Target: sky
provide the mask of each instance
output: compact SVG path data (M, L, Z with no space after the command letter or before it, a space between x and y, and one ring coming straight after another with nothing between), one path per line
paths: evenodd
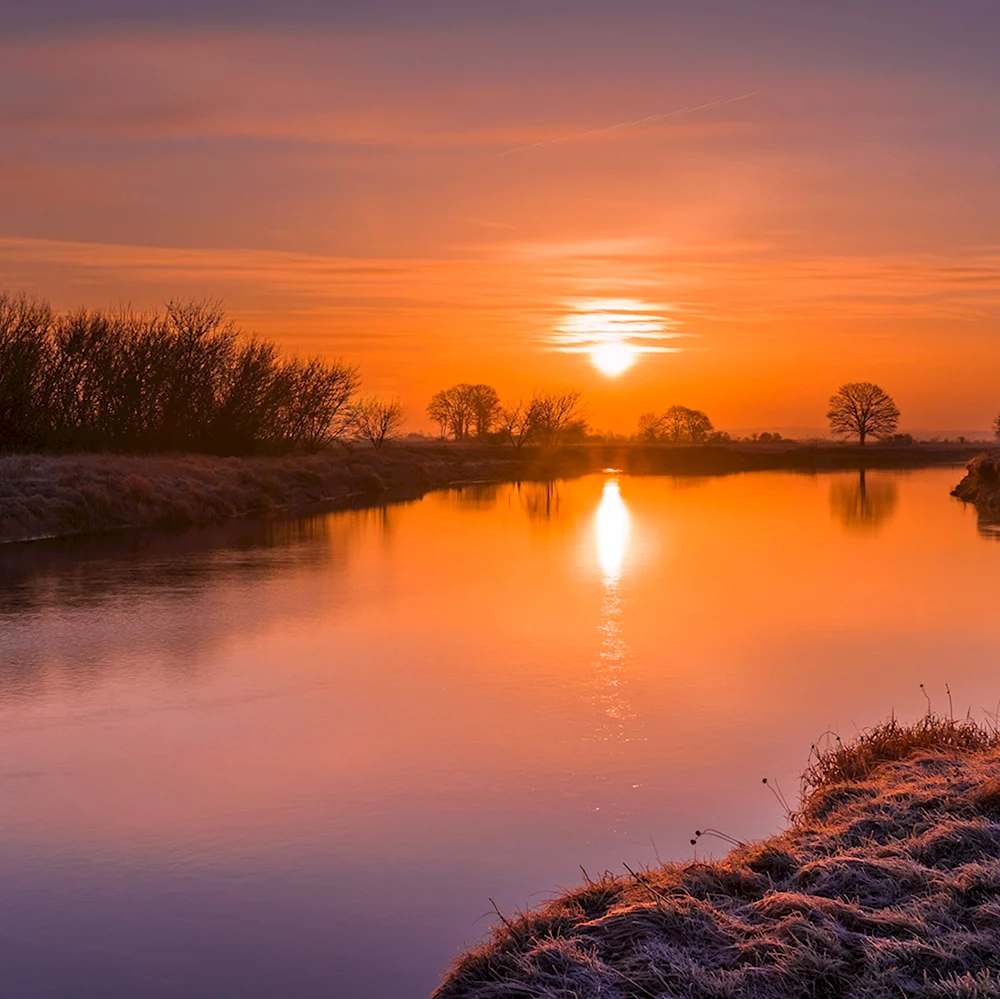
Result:
M31 4L0 2L0 287L46 297L57 307L161 307L170 298L221 298L237 321L297 352L343 358L359 365L366 390L402 398L411 428L430 428L422 409L433 391L458 381L487 381L511 401L542 388L582 390L591 424L628 433L642 412L680 404L702 408L722 427L821 427L829 395L845 380L875 380L897 398L904 427L987 428L1000 406L1000 76L994 67L1000 8L993 0L895 0L807 3L802 0L692 0L685 2L562 0L369 0L351 3L36 0ZM625 345L626 370L611 378L592 362L609 341Z

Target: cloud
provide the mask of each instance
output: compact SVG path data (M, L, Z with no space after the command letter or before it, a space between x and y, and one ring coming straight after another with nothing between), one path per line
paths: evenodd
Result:
M787 258L781 248L754 241L681 246L669 241L630 239L563 244L494 242L465 247L453 256L397 258L333 256L254 249L201 249L118 245L0 236L0 284L43 288L48 281L72 288L129 295L140 289L142 300L153 303L170 294L212 294L302 317L338 314L338 325L364 323L385 332L402 316L432 325L442 315L491 319L526 337L544 330L546 338L567 314L589 315L597 307L631 322L656 321L656 339L691 331L701 319L717 323L761 323L773 319L809 327L869 319L945 319L975 322L1000 312L1000 247L969 248L962 256L933 254Z

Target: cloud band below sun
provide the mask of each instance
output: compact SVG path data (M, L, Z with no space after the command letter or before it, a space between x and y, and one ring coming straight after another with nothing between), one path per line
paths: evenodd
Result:
M583 299L569 303L570 309L553 332L552 343L555 349L566 352L587 353L596 368L609 377L618 376L631 367L642 353L670 353L680 349L666 343L680 336L673 321L663 314L665 307L632 299Z

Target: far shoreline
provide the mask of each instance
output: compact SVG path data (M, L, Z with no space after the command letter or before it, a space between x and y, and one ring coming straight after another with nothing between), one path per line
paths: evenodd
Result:
M380 449L338 448L314 455L270 457L223 457L200 454L33 454L0 456L0 544L29 544L37 541L115 533L130 530L174 530L246 519L285 519L415 499L435 490L479 484L571 478L610 469L631 475L709 476L758 471L820 472L871 469L913 469L937 466L962 466L988 449L983 443L919 443L907 446L857 445L820 442L735 443L686 446L629 442L571 444L552 448L500 448L473 442L398 442Z

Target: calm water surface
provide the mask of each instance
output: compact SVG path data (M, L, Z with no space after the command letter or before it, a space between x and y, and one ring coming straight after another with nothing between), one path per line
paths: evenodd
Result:
M375 511L343 513L293 524L79 548L47 546L0 551L0 994L21 997L328 997L425 997L452 956L487 930L491 895L504 910L535 903L588 872L691 856L690 835L706 824L745 839L780 829L783 813L760 780L766 774L793 797L810 745L828 728L846 735L895 711L910 718L925 709L920 682L945 711L948 682L958 711L995 710L1000 693L1000 546L949 493L959 469L914 472L811 476L767 473L698 480L596 476L569 482L467 489Z

